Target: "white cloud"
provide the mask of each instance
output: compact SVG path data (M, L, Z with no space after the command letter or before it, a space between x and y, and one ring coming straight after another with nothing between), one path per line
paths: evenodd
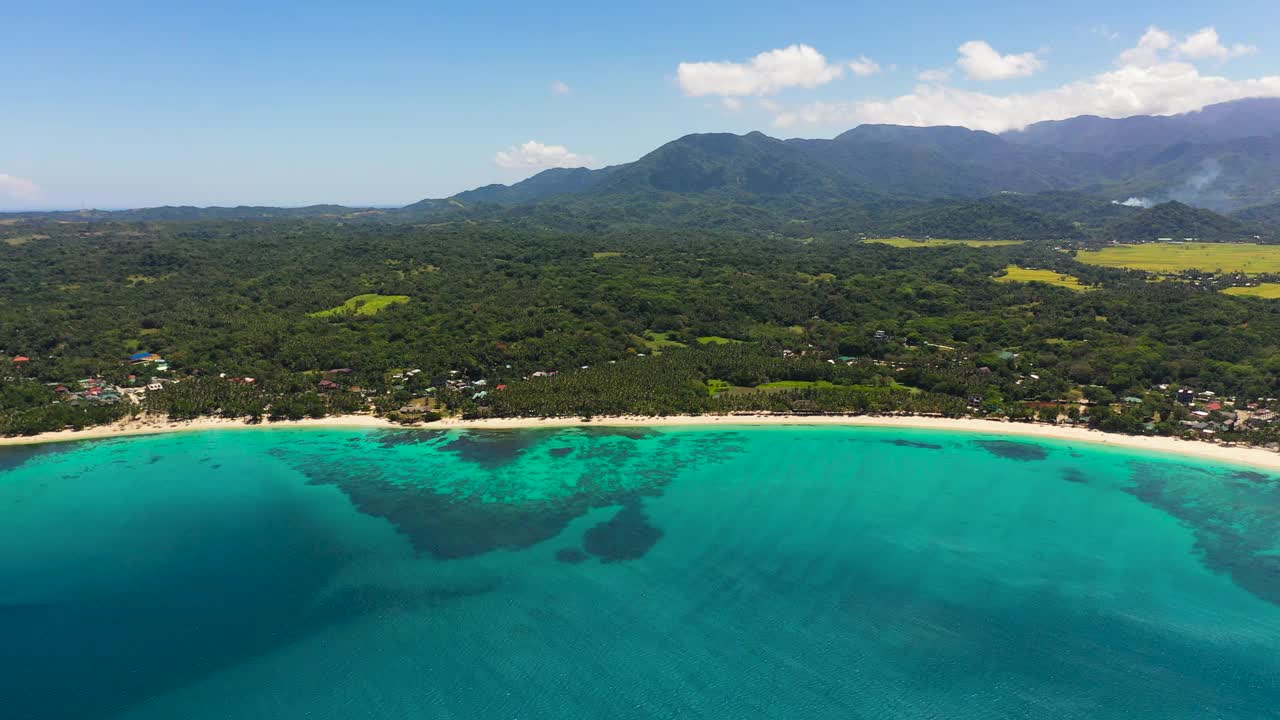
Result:
M1191 59L1213 59L1224 61L1232 58L1256 53L1258 49L1254 46L1241 44L1236 44L1229 47L1222 44L1215 28L1211 27L1206 27L1186 37L1177 47L1178 52L1181 56Z
M1140 39L1137 45L1121 53L1117 61L1118 65L1144 67L1157 64L1163 60L1162 52L1174 46L1174 39L1170 34L1156 27L1150 27Z
M940 82L919 85L911 93L883 101L817 102L787 109L775 114L774 126L820 125L839 128L862 123L888 123L908 125L957 125L994 132L1018 129L1035 122L1091 114L1106 117L1123 117L1139 114L1167 115L1197 110L1209 104L1250 97L1280 97L1280 74L1240 80L1202 73L1195 64L1171 57L1178 43L1167 33L1154 27L1146 32L1135 47L1122 52L1118 60L1119 67L1092 77L1042 91L1007 95L998 95L959 89Z
M966 73L970 79L986 81L1002 80L1029 76L1044 68L1044 62L1033 52L1002 55L985 41L969 41L957 48L961 58L956 62Z
M921 72L916 76L918 80L925 83L936 84L946 83L951 79L952 73L950 69L944 68L932 69Z
M810 46L801 44L760 53L745 63L723 62L704 62L680 63L677 70L677 80L685 95L695 97L714 95L737 97L770 95L789 87L815 88L842 76L844 70L838 65L830 65L822 54Z
M731 112L735 112L741 110L744 105L740 99L732 97L723 97L721 100L721 104L724 109Z
M556 167L578 167L594 165L596 160L588 155L582 155L571 152L564 145L549 145L531 140L521 145L509 147L507 151L498 151L492 161L499 167L510 169L537 170Z
M856 76L865 77L875 75L882 71L880 64L869 58L864 55L860 55L858 59L847 64L849 68Z
M41 188L31 180L24 178L0 173L0 196L7 196L14 199L23 200L33 199L41 195Z
M568 96L572 94L573 90L569 85L562 81L556 79L549 87L551 94L557 96Z

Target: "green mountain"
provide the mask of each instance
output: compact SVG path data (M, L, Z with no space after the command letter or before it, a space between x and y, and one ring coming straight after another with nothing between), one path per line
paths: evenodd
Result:
M633 163L608 169L608 176L585 192L590 196L640 195L652 198L668 194L693 194L753 204L790 207L809 207L832 203L873 199L881 194L851 177L836 165L809 156L790 143L754 132L742 136L727 134L703 134L686 136L662 146Z
M591 189L611 174L614 168L595 170L584 168L554 168L539 173L525 180L511 185L493 184L460 193L450 198L467 206L479 203L492 203L505 205L529 202L553 195L582 192Z
M832 139L774 139L761 133L689 135L669 143L633 162L599 170L554 168L510 186L488 186L453 197L464 205L479 202L515 205L566 195L653 200L669 193L794 211L877 201L980 198L1002 193L1036 194L1070 191L1142 206L1174 201L1224 212L1273 201L1280 195L1280 99L1230 102L1185 115L1118 119L1082 118L1039 124L1020 132L998 135L956 127L913 127L863 124Z
M1210 105L1198 111L1169 116L1133 116L1125 118L1104 118L1088 115L1061 120L1035 123L1022 130L1004 133L1001 137L1021 145L1051 147L1068 152L1109 155L1149 146L1162 147L1184 144L1213 144L1254 137L1275 136L1280 130L1275 120L1280 109L1280 98L1252 98Z

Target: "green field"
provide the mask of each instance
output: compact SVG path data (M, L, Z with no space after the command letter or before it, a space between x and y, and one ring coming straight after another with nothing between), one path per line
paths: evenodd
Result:
M866 242L884 244L900 248L914 248L937 247L956 245L963 245L973 247L996 247L1022 244L1022 241L1012 240L976 240L932 238L927 240L918 240L902 237L894 237L892 238L877 238L864 240Z
M632 336L647 350L653 352L661 352L662 348L687 347L684 343L669 339L670 332L662 332L646 331L643 337L637 336Z
M592 255L593 259L604 259L620 257L624 255L624 252L614 251L602 251L600 252L593 252Z
M701 344L714 344L718 345L738 343L744 342L744 341L718 336L701 336L697 338L697 342Z
M1017 282L1039 282L1078 291L1088 290L1077 277L1049 270L1037 269L1026 269L1011 265L1005 269L1005 274L994 279L998 282L1010 283Z
M713 397L722 392L732 389L733 386L727 381L719 379L708 379L706 383L710 395Z
M1280 272L1280 245L1266 245L1235 243L1148 243L1144 244L1111 246L1098 251L1079 252L1075 258L1083 263L1116 268L1127 268L1159 273L1176 273L1192 269L1208 271L1241 272L1257 274Z
M895 382L887 386L863 385L841 385L832 383L828 381L776 381L761 384L753 388L749 388L745 390L772 391L798 389L833 389L840 388L849 389L872 390L902 389L914 392L921 392L917 389Z
M340 306L309 314L313 317L327 317L341 315L374 315L390 306L406 303L410 300L410 296L400 295L363 294L352 297Z
M1225 294L1240 296L1247 296L1264 298L1269 299L1280 299L1280 283L1262 283L1256 286L1244 287L1234 287L1223 290Z

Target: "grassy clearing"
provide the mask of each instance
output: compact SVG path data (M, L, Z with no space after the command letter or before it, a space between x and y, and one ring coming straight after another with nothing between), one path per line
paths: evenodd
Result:
M813 284L817 282L831 282L836 280L836 275L828 272L820 273L815 275L799 272L795 274L799 279L807 284Z
M1239 272L1258 274L1280 272L1280 245L1266 245L1235 243L1145 243L1147 244L1110 246L1101 250L1077 253L1076 259L1085 263L1107 267L1136 269L1157 273L1176 273L1188 270Z
M1018 282L1039 282L1076 291L1083 291L1088 289L1077 277L1049 270L1037 269L1026 269L1011 265L1005 269L1005 274L996 278L997 282L1011 283Z
M5 238L4 241L7 245L15 247L20 246L29 242L37 240L44 240L49 238L49 235L39 234L28 234Z
M596 260L620 257L625 256L625 253L618 251L602 251L600 252L593 252L592 257Z
M663 332L646 331L643 337L634 336L636 341L647 350L651 352L660 353L664 348L679 347L686 347L686 344L669 339L669 333Z
M322 311L311 313L310 317L327 317L341 315L373 315L391 306L408 302L411 296L403 295L383 295L370 293L354 296L337 307Z
M956 245L962 245L981 248L1006 246L1022 244L1022 241L1014 240L974 240L933 238L926 240L918 240L902 237L895 237L891 238L876 238L864 240L865 242L883 244L901 248L914 248L937 247Z
M783 389L828 389L837 387L837 385L828 381L776 381L757 385L756 389L766 390Z
M701 344L713 344L717 345L741 343L745 341L718 336L701 336L697 338L697 342Z
M709 394L713 397L722 392L728 391L733 387L728 381L717 379L709 379L706 383L708 388Z
M1242 287L1233 287L1223 290L1224 294L1239 296L1247 296L1271 299L1280 299L1280 283L1262 283L1256 286Z
M903 389L918 393L919 389L893 382L886 386L864 385L840 385L825 381L778 381L761 384L746 390L767 391L775 391L797 389L824 389L847 388L866 390Z

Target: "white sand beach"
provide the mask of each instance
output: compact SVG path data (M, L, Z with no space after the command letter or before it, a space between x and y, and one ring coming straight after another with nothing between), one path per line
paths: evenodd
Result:
M1136 449L1161 454L1189 456L1220 462L1247 465L1280 471L1280 453L1256 447L1226 445L1168 437L1120 435L1077 427L969 418L945 418L922 416L823 416L767 414L737 414L732 415L660 416L625 416L601 417L586 421L579 418L506 418L473 420L447 419L428 424L404 426L371 415L349 415L312 419L251 424L242 420L211 418L180 422L144 418L79 430L68 430L25 436L0 438L0 446L22 445L155 434L229 429L328 428L350 427L392 429L480 429L497 430L584 427L769 426L789 425L882 427L912 429L926 429L1007 435L1090 443Z

